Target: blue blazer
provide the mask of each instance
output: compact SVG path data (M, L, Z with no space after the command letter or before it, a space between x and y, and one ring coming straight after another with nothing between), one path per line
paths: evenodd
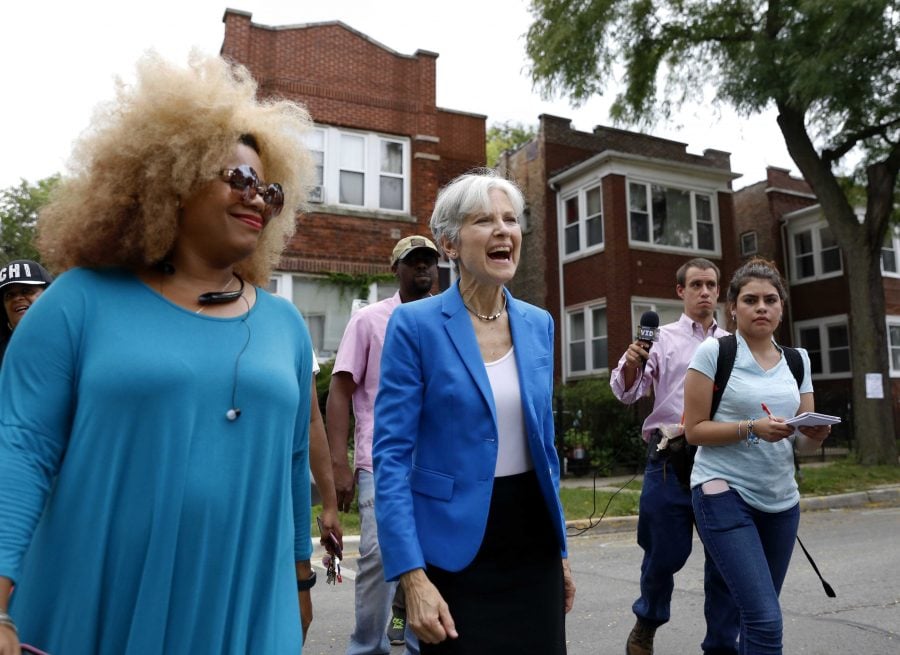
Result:
M456 284L441 295L397 306L388 324L382 357L380 385L376 401L373 452L377 527L386 580L393 580L409 570L426 567L426 562L450 571L462 570L475 558L485 533L498 451L498 427L492 391L471 321ZM504 289L520 385L528 443L538 480L556 531L562 557L566 556L565 522L559 497L559 461L554 445L554 423L552 411L553 371L553 321L547 311L516 300Z

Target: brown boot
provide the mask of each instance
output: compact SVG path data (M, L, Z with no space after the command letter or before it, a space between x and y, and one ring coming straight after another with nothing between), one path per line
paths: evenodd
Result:
M656 628L645 625L638 620L631 632L626 643L626 655L653 655L653 642Z

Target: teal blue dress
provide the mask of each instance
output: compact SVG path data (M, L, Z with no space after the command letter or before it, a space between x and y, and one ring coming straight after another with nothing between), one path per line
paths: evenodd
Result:
M128 272L75 269L60 276L32 308L15 331L0 373L0 574L15 580L10 610L23 640L55 655L298 654L302 644L294 562L311 556L308 440L312 346L303 319L293 305L262 290L247 315L230 319L210 317L175 306ZM225 414L233 405L242 409L238 420L229 421Z

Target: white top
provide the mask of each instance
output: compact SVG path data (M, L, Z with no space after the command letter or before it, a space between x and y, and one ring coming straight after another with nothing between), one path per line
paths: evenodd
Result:
M498 425L498 455L495 470L495 477L509 476L525 472L533 469L533 463L527 442L521 400L521 394L515 357L513 347L497 361L484 363L493 393Z

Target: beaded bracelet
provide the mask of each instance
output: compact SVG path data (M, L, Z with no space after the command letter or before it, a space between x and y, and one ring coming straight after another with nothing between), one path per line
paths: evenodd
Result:
M15 623L10 615L5 612L0 611L0 626L7 626L11 628L16 635L18 635L18 631Z
M747 441L748 445L754 445L758 444L760 440L758 436L753 433L754 419L749 419L747 433Z

